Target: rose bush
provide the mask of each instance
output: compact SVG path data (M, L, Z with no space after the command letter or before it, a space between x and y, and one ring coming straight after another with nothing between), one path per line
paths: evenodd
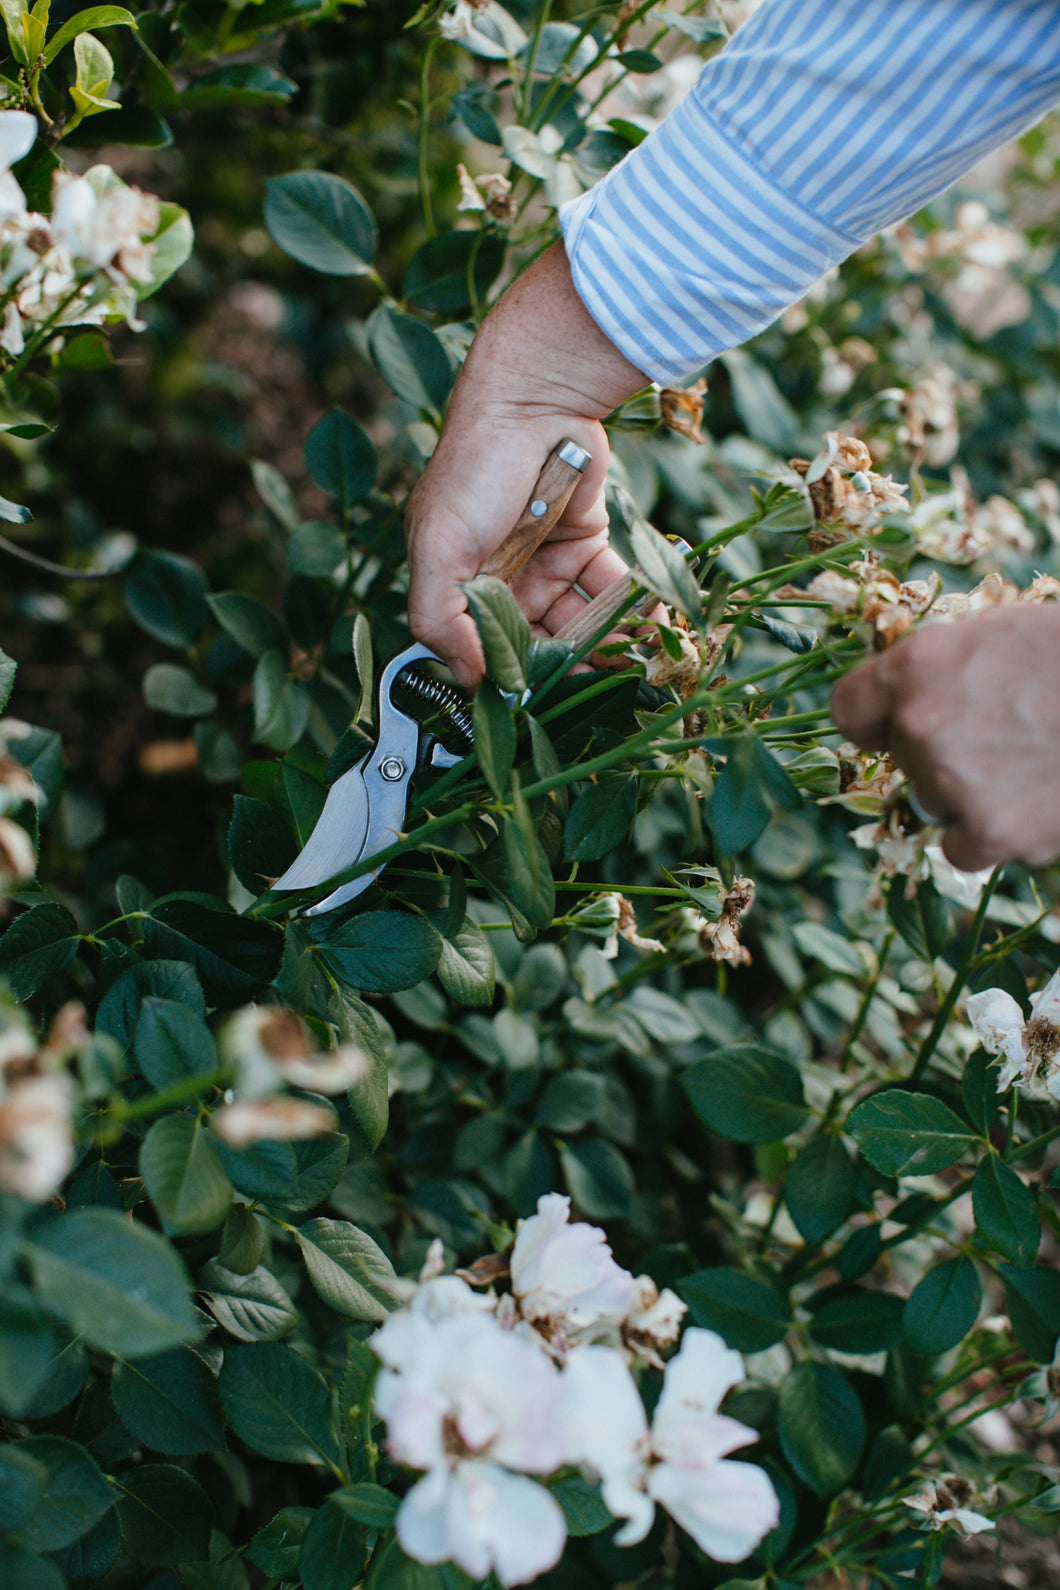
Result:
M470 593L491 675L471 707L475 747L451 769L423 768L378 878L349 908L309 920L271 887L311 833L331 784L373 740L379 667L407 642L400 505L433 446L456 369L489 302L555 231L554 208L621 158L685 89L740 9L462 4L402 19L330 5L99 7L63 22L10 6L2 236L7 490L43 509L49 557L12 501L11 584L0 589L0 1267L0 1563L5 1585L445 1590L470 1584L804 1586L825 1571L937 1584L951 1545L1008 1519L1046 1535L1060 1503L1051 1426L1060 1396L1054 989L1060 914L1054 873L956 874L914 806L901 768L844 744L827 719L830 685L858 660L921 626L1055 600L1060 511L1053 253L1047 230L1060 146L1048 123L926 214L864 248L774 328L686 391L644 392L610 420L612 534L669 614L597 654L535 640L506 587L484 579ZM241 304L270 383L312 395L314 412L245 459L247 387L209 361ZM75 723L38 682L56 646L107 684ZM149 745L120 788L101 774L124 713ZM113 472L141 480L138 447L159 481L115 526ZM202 239L186 268L146 307L135 367L125 353L136 306L186 255L191 229ZM178 475L199 482L205 517L186 515ZM82 738L67 772L56 719ZM698 555L694 567L656 530L681 534Z

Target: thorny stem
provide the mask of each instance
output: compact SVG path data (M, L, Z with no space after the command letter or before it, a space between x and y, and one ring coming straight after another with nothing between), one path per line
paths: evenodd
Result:
M429 88L429 76L432 59L441 35L436 32L432 35L425 48L421 67L418 142L419 188L425 228L428 237L435 236L435 229L430 191L429 140L430 95Z
M921 1048L908 1080L912 1082L917 1081L929 1064L971 970L985 922L987 907L1001 877L1003 868L999 866L994 869L983 891L968 937L964 953L948 990L940 1005L931 1028Z

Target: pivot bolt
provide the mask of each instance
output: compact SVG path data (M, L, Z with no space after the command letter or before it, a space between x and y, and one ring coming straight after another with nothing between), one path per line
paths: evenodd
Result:
M542 499L534 499L530 505L530 512L533 517L538 518L542 517L547 513L548 505L546 501Z
M387 781L399 781L405 774L405 765L402 759L396 756L390 756L383 761L380 768L381 775Z

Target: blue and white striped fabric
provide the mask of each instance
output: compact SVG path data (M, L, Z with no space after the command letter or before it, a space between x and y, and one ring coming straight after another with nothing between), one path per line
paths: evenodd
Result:
M656 131L591 191L562 208L561 221L576 288L594 319L633 364L663 384L686 379L716 355L758 333L826 272L880 229L911 214L996 148L1030 126L1060 100L1060 0L767 0L707 66L696 87Z

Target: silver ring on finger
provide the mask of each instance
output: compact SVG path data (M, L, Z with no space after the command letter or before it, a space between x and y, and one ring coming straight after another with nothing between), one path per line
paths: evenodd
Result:
M910 782L907 787L906 796L909 805L915 816L924 824L938 827L945 826L946 819L926 809L918 797L914 784Z

